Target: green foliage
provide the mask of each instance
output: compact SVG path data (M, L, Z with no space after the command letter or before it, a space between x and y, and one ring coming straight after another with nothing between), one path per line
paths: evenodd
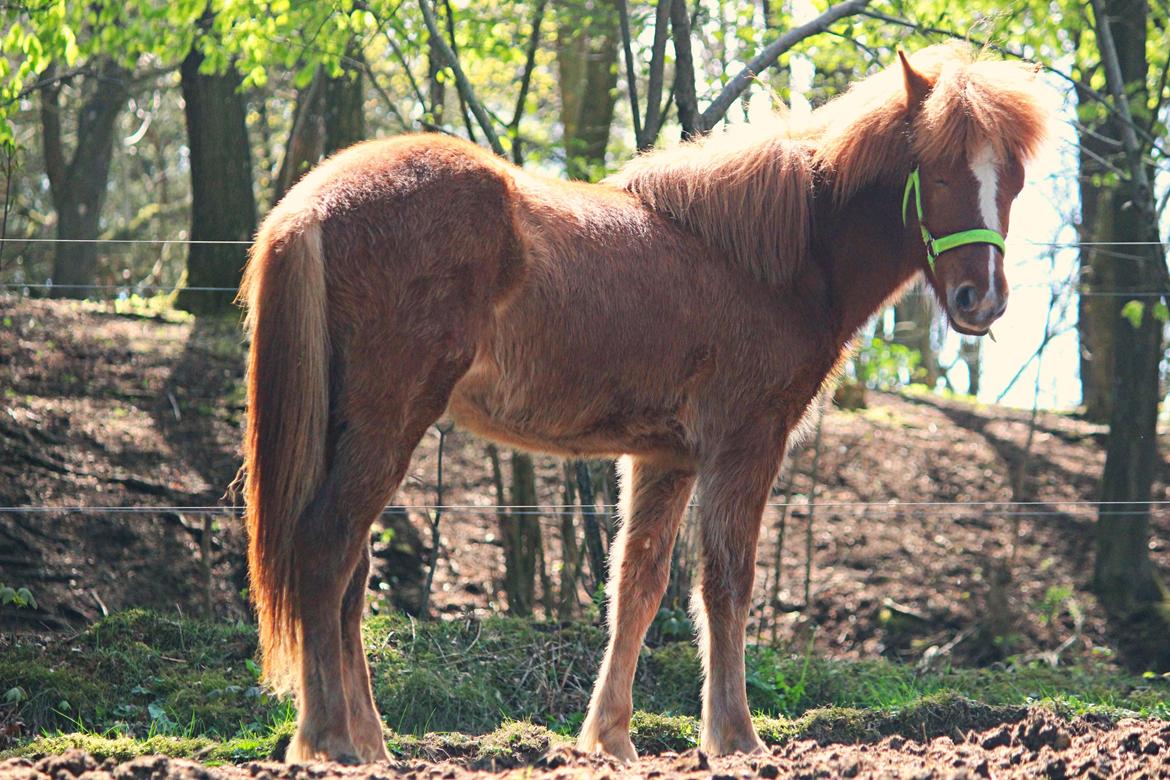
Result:
M38 607L36 600L31 591L26 587L15 588L0 582L0 606L13 606L19 608L37 609Z
M862 346L853 365L858 380L873 389L888 389L908 385L915 381L921 361L921 353L907 346L874 337Z

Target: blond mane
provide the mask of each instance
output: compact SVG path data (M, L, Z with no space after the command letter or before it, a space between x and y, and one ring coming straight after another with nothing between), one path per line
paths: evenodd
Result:
M1012 157L1024 162L1033 157L1046 134L1050 112L1033 67L1018 63L978 60L968 46L951 44L926 48L911 57L911 66L934 86L920 106L909 106L902 66L898 63L864 79L799 122L777 119L731 130L635 158L607 181L639 196L648 207L661 212L726 252L766 284L783 284L791 280L807 260L812 229L814 183L823 184L838 207L871 183L903 180L914 163L940 161L974 153L979 146L990 143L1000 161Z

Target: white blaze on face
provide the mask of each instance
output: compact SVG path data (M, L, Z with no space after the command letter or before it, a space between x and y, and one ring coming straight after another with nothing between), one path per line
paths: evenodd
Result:
M1000 225L997 200L998 188L997 162L991 144L985 144L970 160L971 169L979 185L978 200L985 227L1000 233ZM988 244L988 294L995 294L995 247Z

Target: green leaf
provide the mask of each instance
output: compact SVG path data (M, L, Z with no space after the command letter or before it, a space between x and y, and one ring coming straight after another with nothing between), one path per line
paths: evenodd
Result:
M1129 300L1123 307L1120 314L1127 320L1134 329L1140 328L1142 318L1144 313L1144 303L1137 300Z
M1153 317L1160 322L1165 323L1170 321L1170 309L1164 301L1158 301L1153 308Z
M38 607L36 600L30 590L26 587L21 587L16 592L16 598L18 605L28 607L36 610Z

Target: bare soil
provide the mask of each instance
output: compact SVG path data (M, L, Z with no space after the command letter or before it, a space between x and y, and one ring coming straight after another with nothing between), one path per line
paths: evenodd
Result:
M775 501L793 506L768 508L761 537L752 638L803 648L810 639L818 652L844 658L887 656L915 662L940 656L976 666L1013 655L1068 660L1108 657L1119 649L1103 612L1087 588L1092 567L1094 499L1103 462L1104 429L1066 415L1040 412L1028 455L1029 412L931 396L869 392L869 409L827 413L816 472L811 441L795 449L776 486ZM106 306L1 297L0 319L0 506L38 509L0 513L0 582L33 590L38 610L0 609L0 627L36 632L69 628L116 609L137 606L245 617L243 537L236 516L218 514L205 537L205 516L195 511L66 511L65 507L196 507L220 504L237 469L242 408L243 353L237 321L177 320L116 314ZM440 616L485 615L506 606L500 583L503 567L490 469L483 442L457 430L446 440L444 497L440 552L431 605ZM431 538L425 506L435 503L436 435L426 436L397 500L408 507L391 537L374 537L379 560L374 582L404 607L417 603ZM1170 575L1170 511L1159 505L1154 514L1150 554L1164 577ZM538 459L540 503L562 504L561 464L553 458ZM542 517L547 565L557 580L559 516ZM1170 500L1170 463L1161 463L1154 498ZM988 503L1010 501L1022 462L1026 467L1018 506ZM812 553L806 610L806 553Z
M0 762L0 778L15 780L164 780L261 779L314 780L333 778L380 780L388 777L457 779L490 777L525 778L750 778L950 778L1170 778L1170 723L1159 721L1080 719L1066 721L1038 708L1021 715L977 730L925 739L896 735L870 741L795 740L773 749L770 754L711 758L697 750L646 756L630 765L560 747L537 756L507 756L500 759L471 761L443 754L358 767L345 767L334 764L290 765L268 762L207 766L191 760L152 755L121 763L112 759L102 762L79 750L34 761L23 757Z

